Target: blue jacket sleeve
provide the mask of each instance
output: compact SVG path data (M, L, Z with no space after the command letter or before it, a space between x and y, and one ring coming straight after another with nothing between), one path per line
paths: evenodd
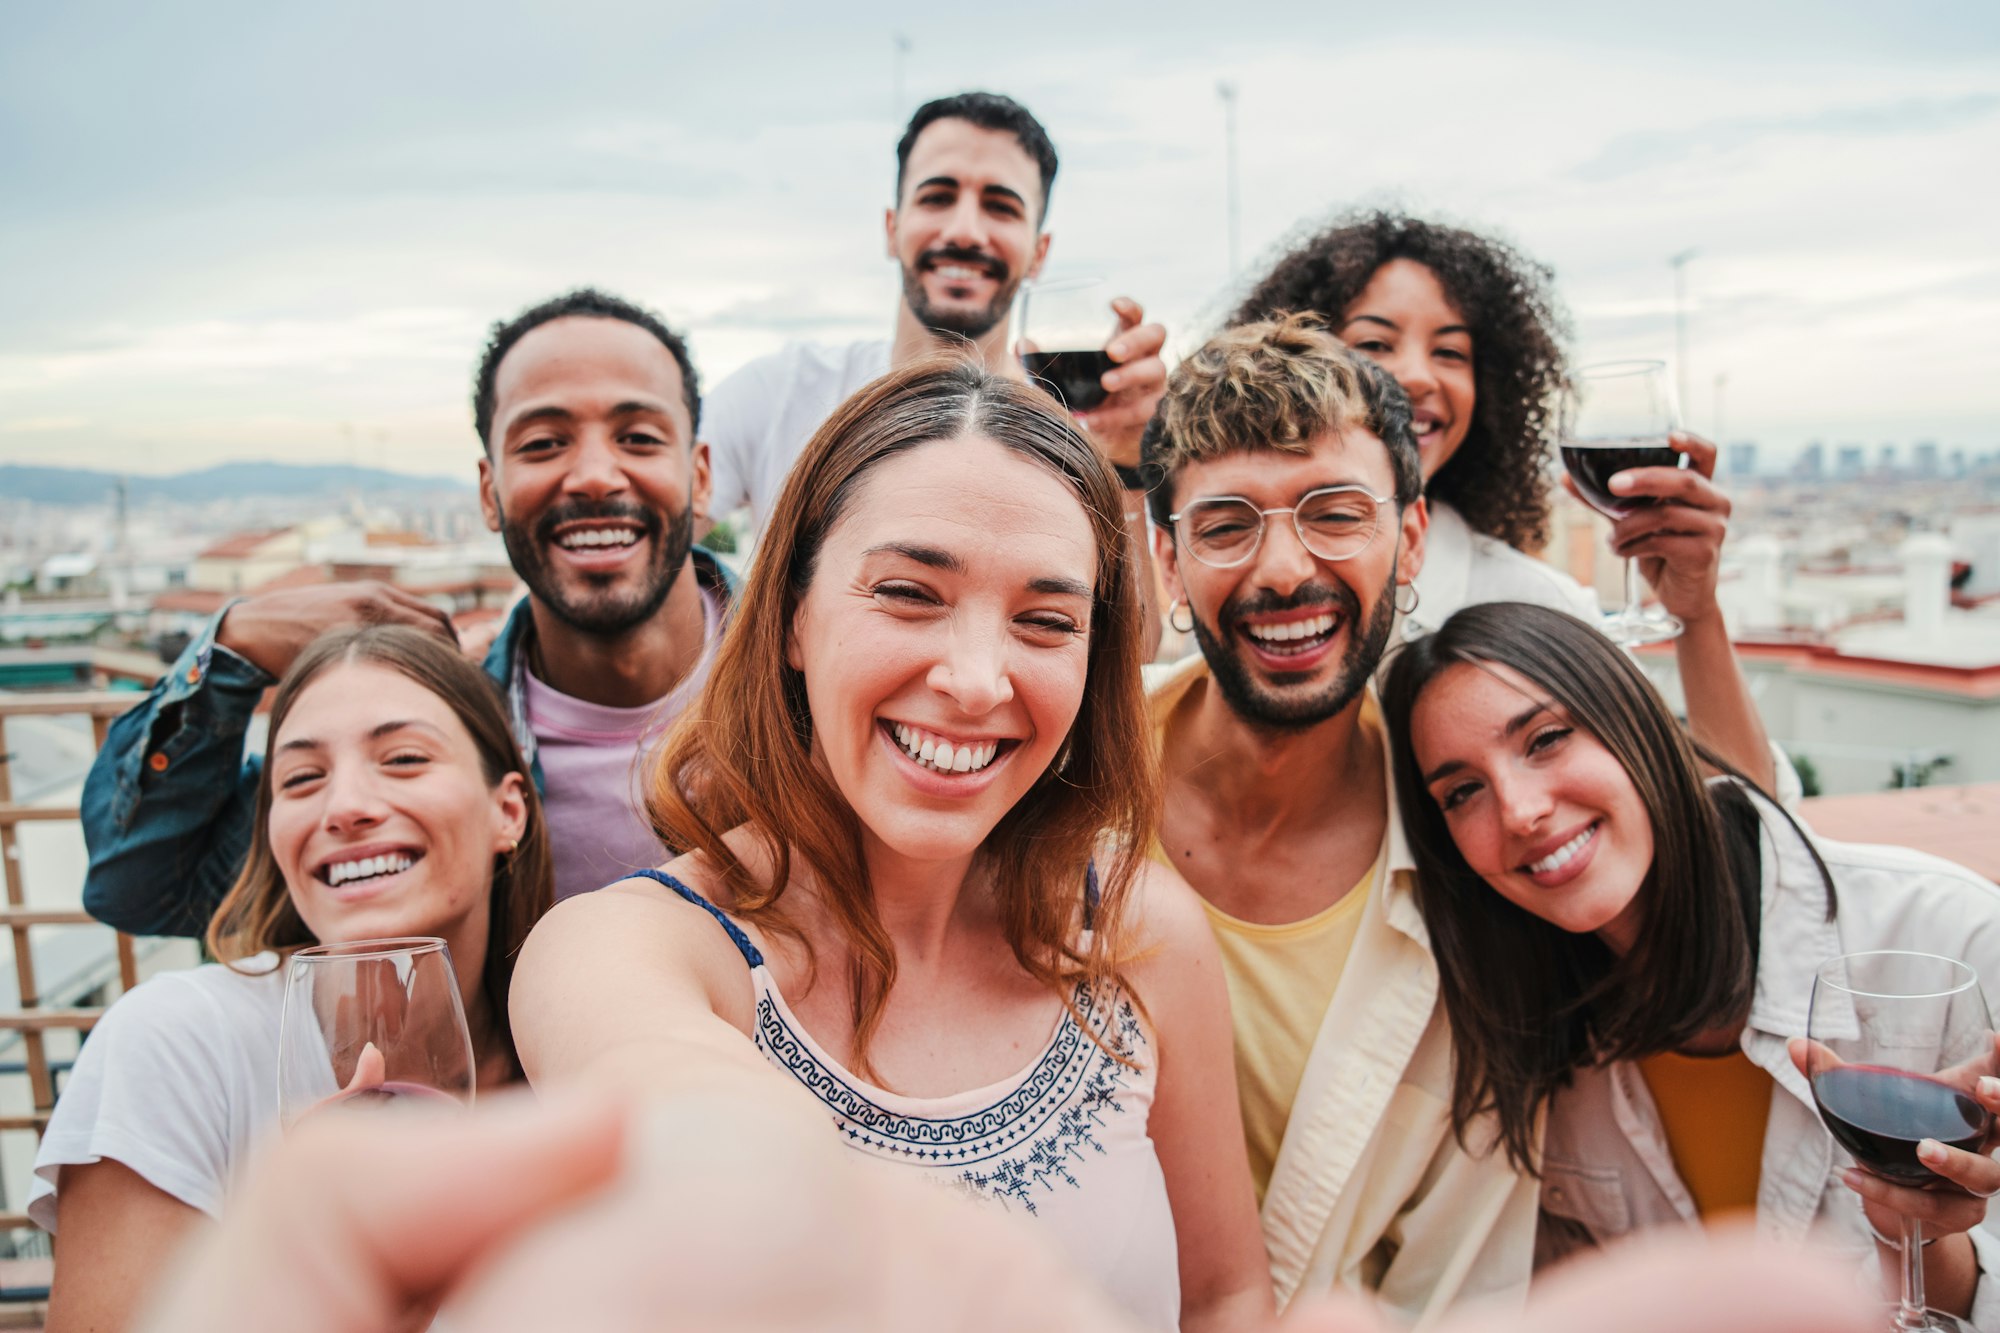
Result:
M245 735L263 690L273 682L265 672L214 642L223 616L217 615L141 703L114 721L84 785L80 811L90 859L83 894L84 909L101 921L132 934L199 936L240 870L249 849L260 757L244 757Z

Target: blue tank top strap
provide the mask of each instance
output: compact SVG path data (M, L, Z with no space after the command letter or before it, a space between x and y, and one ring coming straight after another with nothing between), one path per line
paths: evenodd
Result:
M656 869L642 869L635 872L636 876L651 879L670 889L688 902L703 909L712 915L724 929L747 963L753 969L765 965L760 951L737 924L720 909L676 878Z
M1094 921L1101 898L1098 878L1093 860L1087 864L1082 928L1087 931L1094 930Z

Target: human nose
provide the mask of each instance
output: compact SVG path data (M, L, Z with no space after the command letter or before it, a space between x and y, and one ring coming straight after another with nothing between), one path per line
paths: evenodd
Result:
M945 655L930 671L928 683L933 690L954 700L959 710L968 717L982 717L1014 698L1005 632L985 628L959 625L951 631Z
M1527 776L1513 774L1495 777L1492 782L1504 825L1508 832L1520 836L1530 835L1540 828L1553 810L1553 802L1545 785Z
M1258 583L1281 596L1288 595L1313 579L1317 571L1317 560L1301 541L1295 519L1295 511L1287 509L1266 512L1263 516L1263 530L1256 561L1256 576Z
M346 838L383 822L387 814L377 787L371 776L361 769L350 766L331 770L323 789L322 827L330 834Z
M600 498L624 490L628 483L618 454L609 438L587 434L572 452L569 469L564 477L564 491L569 494L594 498Z
M1438 387L1428 349L1409 343L1404 343L1388 356L1380 360L1414 405Z
M940 239L942 243L968 249L982 250L986 248L987 232L985 215L977 195L967 194L958 200L947 215Z

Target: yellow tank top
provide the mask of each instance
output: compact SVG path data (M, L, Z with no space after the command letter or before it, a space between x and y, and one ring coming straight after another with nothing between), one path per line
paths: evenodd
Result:
M1765 1134L1771 1103L1773 1080L1739 1049L1725 1056L1703 1057L1665 1052L1638 1061L1654 1099L1676 1167L1703 1219L1755 1208Z
M1234 1020L1237 1083L1251 1168L1260 1204L1270 1179L1307 1061L1342 974L1382 859L1338 902L1302 921L1280 925L1250 924L1204 903L1220 949Z

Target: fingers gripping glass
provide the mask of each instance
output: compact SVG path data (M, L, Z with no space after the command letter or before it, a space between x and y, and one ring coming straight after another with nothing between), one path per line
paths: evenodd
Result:
M1342 485L1310 491L1290 507L1260 509L1242 497L1226 496L1199 499L1169 518L1184 545L1197 560L1214 568L1231 568L1249 561L1260 549L1269 517L1289 514L1301 545L1316 558L1338 562L1358 555L1371 543L1378 529L1381 509L1393 497L1377 495L1360 486Z

